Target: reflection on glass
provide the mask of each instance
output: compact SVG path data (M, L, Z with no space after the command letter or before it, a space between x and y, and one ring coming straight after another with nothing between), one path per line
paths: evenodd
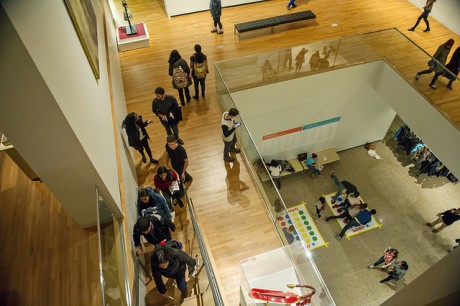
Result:
M103 305L118 306L127 306L127 290L125 281L126 277L125 270L125 263L126 259L122 250L124 243L124 239L121 224L113 216L110 210L103 199L96 190L97 194L98 224L99 247L101 282L103 293Z

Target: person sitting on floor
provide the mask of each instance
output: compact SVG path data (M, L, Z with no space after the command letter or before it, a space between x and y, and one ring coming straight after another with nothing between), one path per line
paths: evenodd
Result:
M383 264L380 268L380 269L385 270L390 269L393 264L395 263L399 253L398 250L395 249L391 247L388 247L385 251L383 255L373 264L367 267L370 269L376 268L379 265L383 263Z
M376 214L376 210L374 209L370 210L370 211L365 208L361 208L363 209L356 215L356 217L349 219L347 219L348 222L342 230L337 236L336 234L336 239L339 240L344 236L347 230L353 227L358 227L362 225L366 225L367 223L371 222L372 218L372 215Z
M384 279L380 280L380 283L384 283L391 280L399 280L404 277L405 274L408 269L408 265L407 262L403 261L399 261L395 263L394 267L389 270L388 275L389 276Z

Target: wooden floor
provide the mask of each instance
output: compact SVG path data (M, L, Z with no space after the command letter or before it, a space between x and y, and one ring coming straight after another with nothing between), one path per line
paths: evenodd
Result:
M160 158L162 165L165 161L165 132L151 112L151 101L155 87L162 86L170 93L174 94L167 71L167 62L171 49L177 49L187 61L196 43L200 43L211 64L216 61L329 39L395 27L404 30L412 25L421 11L407 1L397 0L309 0L297 0L298 8L292 12L309 9L317 15L317 26L237 42L233 34L233 24L284 13L287 0L277 0L223 9L224 35L210 34L211 19L208 11L166 19L163 0L129 0L129 7L138 22L146 22L151 38L151 47L122 53L121 62L128 111L134 111L156 122L148 127L155 158ZM82 229L62 210L60 205L43 185L28 181L6 155L0 153L0 203L2 210L0 217L0 247L1 305L100 305L97 259L97 242L95 231ZM194 203L200 223L207 237L216 265L221 287L229 305L237 305L239 301L240 260L279 247L280 242L254 185L240 156L234 165L225 164L222 159L223 145L220 136L221 111L216 103L214 73L212 69L207 80L206 98L191 102L184 110L185 120L179 125L190 160L189 173L195 178L188 191ZM453 37L458 45L460 38L431 18L432 32L405 32L409 37L432 54L440 44ZM141 166L137 168L140 185L151 185L156 168ZM446 107L458 116L460 106L447 103ZM460 84L453 83L457 94ZM120 9L116 18L122 17ZM136 154L136 163L141 159ZM409 53L406 60L412 60Z
M151 113L151 103L154 87L163 86L168 93L177 94L171 87L171 80L167 73L168 68L167 61L171 50L177 49L183 57L188 60L196 43L201 44L210 64L217 61L349 35L396 27L404 30L413 24L421 11L407 1L393 0L367 1L363 0L343 1L328 0L314 1L298 1L297 11L309 9L317 15L318 26L310 27L238 42L233 33L233 25L239 22L268 17L286 12L285 8L287 1L277 0L223 9L222 21L225 33L221 35L210 34L211 19L208 11L166 19L164 11L163 2L159 0L141 1L132 0L128 3L138 22L146 22L151 38L151 47L122 53L121 62L128 111L138 112L148 119L157 120ZM280 242L241 158L232 167L222 161L223 145L220 136L221 111L216 103L214 73L211 68L206 83L206 99L194 100L184 108L185 119L180 125L181 137L185 142L190 162L189 173L195 178L188 191L194 202L201 225L207 236L221 282L221 288L228 301L228 305L239 305L240 263L243 259L280 246ZM432 32L405 32L412 39L432 54L440 44L453 37L460 41L450 30L431 19ZM154 157L164 157L165 132L162 127L157 123L149 126L149 132L152 136ZM156 168L142 169L137 173L141 184L150 185ZM426 67L413 67L413 69L423 69ZM339 24L335 28L330 24Z

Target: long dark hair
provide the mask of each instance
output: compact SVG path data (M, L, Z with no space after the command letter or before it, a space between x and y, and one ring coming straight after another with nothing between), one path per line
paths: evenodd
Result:
M168 62L171 66L172 65L178 60L181 59L181 56L178 51L174 49L173 51L172 49Z
M172 172L170 169L168 169L164 166L160 166L157 171L157 174L159 178L161 174L167 173L167 180L173 181Z
M203 63L205 61L205 57L203 53L201 51L201 45L197 44L194 46L195 54L195 59L197 63Z
M137 132L136 121L136 113L134 112L132 112L128 114L123 122L126 129L127 134L129 135Z

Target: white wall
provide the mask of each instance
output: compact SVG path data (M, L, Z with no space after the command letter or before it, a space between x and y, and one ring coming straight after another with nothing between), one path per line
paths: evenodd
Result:
M382 139L387 131L394 117L395 113L373 89L372 85L383 64L381 61L363 65L355 66L326 73L321 73L311 76L241 91L231 94L232 98L264 159L269 160L273 158L282 159L290 159L296 157L298 153L319 151L330 148L334 148L339 151L361 145L367 142ZM323 142L319 142L307 147L303 145L288 151L282 149L278 154L267 155L263 153L262 136L325 120L341 116L338 130L334 138Z
M439 112L422 96L388 65L383 65L379 74L379 78L374 87L382 97L397 113L411 129L435 154L456 176L460 176L460 164L457 159L460 155L460 132Z
M83 226L95 225L95 189L97 185L116 217L121 217L120 200L110 97L106 61L106 55L102 19L98 17L98 30L100 79L96 80L87 59L63 1L41 0L28 0L16 1L6 0L1 3L17 33L3 33L10 39L18 38L20 42L15 42L17 48L26 48L21 57L10 58L21 63L22 70L11 64L10 68L20 82L16 81L4 71L2 78L2 112L6 118L1 120L2 129L9 136L21 155L32 167L78 223ZM101 17L101 8L98 1L93 2L97 16ZM4 100L4 94L10 90L9 100ZM2 69L9 64L4 57ZM4 108L8 108L8 112L3 113ZM6 117L15 117L16 121Z
M167 16L169 17L179 15L208 10L209 10L209 6L210 0L192 0L194 1L186 0L164 0L165 7ZM265 1L263 0L221 0L222 7L226 7L244 4ZM210 18L211 22L212 20L211 16Z
M430 16L443 24L457 34L460 35L460 20L459 16L460 10L460 0L438 0L434 5ZM418 7L423 11L422 9L426 2L426 0L408 0L412 3ZM421 26L424 26L424 22L421 20Z

